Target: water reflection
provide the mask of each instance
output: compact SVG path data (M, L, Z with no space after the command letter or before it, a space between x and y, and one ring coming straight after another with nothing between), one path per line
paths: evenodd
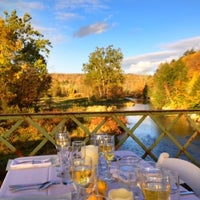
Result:
M151 118L147 117L142 123L135 131L134 133L147 148L151 147L151 146L160 134L161 132ZM192 129L184 116L182 116L173 126L173 128L169 131L174 134L173 135L178 141L181 145L184 145L189 138L193 132L192 133ZM154 148L152 152L158 157L159 154L163 152L167 152L169 153L171 157L175 157L178 151L178 147L176 147L168 137L166 137L160 141L158 145ZM121 149L134 151L137 155L141 156L145 153L143 149L131 138L129 137L126 141L120 148ZM200 137L199 137L191 144L190 145L187 149L198 162L200 163L200 144L199 146L200 141ZM149 110L151 105L147 104L137 104L133 107L129 108L125 108L122 110ZM169 127L171 123L174 119L174 116L160 116L160 119L164 127ZM135 125L142 116L130 116L128 117L127 118L129 123L128 127L131 128ZM179 157L187 160L187 159L183 154ZM146 158L149 159L151 158Z

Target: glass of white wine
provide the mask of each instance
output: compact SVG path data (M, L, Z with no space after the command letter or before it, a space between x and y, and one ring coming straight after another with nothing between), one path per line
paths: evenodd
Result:
M68 133L66 132L57 132L55 135L55 141L56 149L59 151L65 147L71 146L70 145L70 138Z
M147 168L143 173L140 180L140 186L145 200L169 200L170 198L171 188L170 179L170 175L164 171L160 169L156 168Z
M107 170L108 174L106 175L104 179L108 182L112 182L114 180L110 171L112 161L113 161L115 154L114 155L115 151L115 143L114 136L112 135L107 135L104 139L103 148L103 152L105 159L107 163Z
M93 170L95 170L92 167L92 159L89 157L88 156L84 158L74 156L71 160L70 169L70 174L73 181L76 186L77 190L77 199L86 199L95 189L95 179Z

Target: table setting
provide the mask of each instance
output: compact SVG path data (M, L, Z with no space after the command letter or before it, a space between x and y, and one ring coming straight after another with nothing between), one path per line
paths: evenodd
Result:
M21 157L9 160L7 166L7 174L0 189L0 200L21 200L36 199L41 200L45 199L54 200L62 199L69 200L141 200L195 200L200 199L193 192L180 185L187 185L187 183L182 181L174 171L173 175L168 173L169 169L161 170L157 168L156 163L162 164L162 155L159 161L151 165L152 162L143 160L133 152L124 150L120 151L115 149L114 138L106 134L96 135L91 144L86 145L84 141L70 141L68 134L59 133L55 136L57 153L56 155L49 155ZM176 184L172 185L172 177L178 180L178 186L176 189L177 195L172 195L172 190ZM162 190L165 192L158 192Z

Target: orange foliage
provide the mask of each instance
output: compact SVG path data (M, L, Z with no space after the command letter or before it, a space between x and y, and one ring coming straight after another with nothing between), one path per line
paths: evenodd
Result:
M104 125L100 128L98 132L100 133L104 133L117 135L122 134L124 130L123 130L113 118L109 117L106 121ZM93 119L92 118L90 125L90 127L89 128L93 130L93 128L94 128L104 119L100 117L98 117ZM123 124L127 124L127 119L124 117L123 116L119 116L118 118Z
M183 60L188 68L189 73L188 74L192 76L192 74L197 73L195 72L199 73L200 69L200 51L196 52L192 54L188 55L183 58Z

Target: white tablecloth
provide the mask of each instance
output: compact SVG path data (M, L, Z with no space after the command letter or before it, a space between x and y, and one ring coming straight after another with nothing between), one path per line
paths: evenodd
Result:
M49 180L53 180L57 181L61 178L57 177L56 167L52 164L53 165L42 167L18 169L12 169L8 170L7 174L0 189L0 200L26 200L30 199L45 200L45 199L52 200L56 200L60 199L71 200L71 195L70 190L72 189L68 186L62 184L54 185L45 190L28 190L19 192L15 192L15 193L10 191L8 186L10 185L17 184L36 183L40 182L44 182ZM181 200L197 200L200 198L198 198L194 195L184 195L186 196L181 196ZM120 156L129 155L135 155L131 152L127 151L117 151L116 155ZM39 157L35 157L37 158L41 158L40 155Z
M49 180L61 181L59 177L57 177L56 167L53 164L49 166L44 165L44 168L41 164L40 168L39 166L30 168L30 165L27 165L27 169L25 164L24 166L25 168L20 167L20 169L12 169L8 166L7 168L9 169L1 187L0 192L0 199L32 199L36 199L36 195L38 200L39 199L66 199L67 196L69 200L70 198L70 187L62 184L54 185L45 190L29 190L17 192L13 192L9 190L9 185L18 184L40 183L45 182ZM35 158L42 158L39 156Z

